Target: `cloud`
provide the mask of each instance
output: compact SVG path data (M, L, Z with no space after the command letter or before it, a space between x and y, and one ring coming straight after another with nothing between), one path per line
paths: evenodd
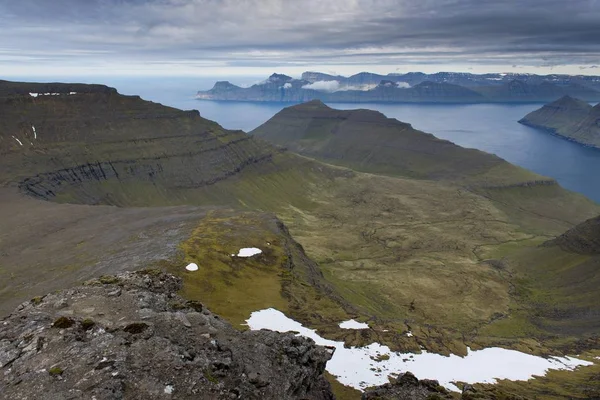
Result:
M598 0L522 0L515 2L483 0L218 0L0 0L0 23L6 38L0 46L0 69L17 65L20 69L70 68L94 71L121 68L170 71L233 68L239 69L289 67L309 69L316 64L324 69L340 71L339 66L357 69L387 64L392 72L399 65L437 65L441 70L447 65L464 65L465 69L477 66L509 66L518 58L520 65L546 68L572 65L586 66L600 63L600 8Z
M288 82L286 82L283 86L284 89L288 89L292 88L292 84Z
M340 84L337 80L333 80L331 81L317 81L313 83L302 86L302 89L310 89L319 91L330 92L334 92L339 90L340 88Z

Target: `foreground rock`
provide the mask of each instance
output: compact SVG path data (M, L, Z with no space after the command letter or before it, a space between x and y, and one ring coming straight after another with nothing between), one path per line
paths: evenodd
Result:
M50 294L23 304L11 315L0 322L0 392L3 398L18 399L46 398L51 399L239 399L333 399L330 388L322 374L331 355L328 349L316 346L312 340L285 334L263 331L241 333L196 302L187 302L175 294L182 282L174 276L152 270L101 278L83 286Z
M376 387L366 391L362 396L362 400L433 400L454 399L459 398L463 400L523 400L524 398L520 396L499 391L492 387L488 388L475 387L471 385L464 385L462 392L459 396L456 392L454 395L449 392L435 380L422 379L422 380L417 379L412 373L406 372L398 377L395 382Z
M409 399L413 400L438 399L451 399L453 398L445 388L439 385L438 381L434 380L418 380L412 373L408 372L403 374L393 383L386 384L367 391L362 395L362 400L390 400Z

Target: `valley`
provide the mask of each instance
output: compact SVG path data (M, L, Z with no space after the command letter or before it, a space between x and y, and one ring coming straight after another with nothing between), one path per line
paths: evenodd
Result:
M360 347L377 341L395 351L466 355L468 347L475 349L498 346L537 355L577 355L591 358L600 348L594 333L600 320L595 278L596 253L577 253L571 246L549 241L600 213L599 204L562 188L554 180L512 165L496 156L460 147L372 111L339 111L316 101L287 108L250 134L230 131L192 111L180 111L101 87L82 88L59 84L49 89L31 84L0 84L0 115L5 122L0 129L2 225L0 234L2 315L24 300L101 275L143 268L161 268L183 278L182 297L201 302L240 329L252 312L273 307L329 339ZM368 323L371 330L341 330L339 322L352 318ZM245 246L262 248L263 254L246 259L231 256ZM497 387L517 395L524 390L519 382L508 382ZM28 94L47 91L79 94L35 97ZM198 263L199 271L190 273L183 268L189 262ZM598 365L572 372L584 374Z

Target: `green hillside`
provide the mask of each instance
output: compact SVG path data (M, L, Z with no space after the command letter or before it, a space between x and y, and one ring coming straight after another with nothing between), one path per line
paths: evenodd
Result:
M479 151L466 149L415 130L408 125L367 110L337 111L315 102L287 108L249 136L240 131L229 131L191 111L176 110L100 87L70 96L70 85L53 87L64 95L32 98L28 93L36 87L11 84L11 92L0 97L0 115L5 122L0 129L0 173L3 226L0 238L0 296L21 300L104 273L147 266L168 269L184 278L184 296L200 301L237 325L257 308L276 307L326 336L357 345L377 341L402 350L465 354L467 346L500 345L538 354L573 350L568 346L592 336L584 321L594 321L600 308L594 279L580 281L575 278L594 270L593 264L581 264L591 256L576 254L574 262L560 263L564 248L538 246L600 213L600 206L579 195L566 191L554 182ZM371 329L359 333L338 328L339 322L350 317L369 322ZM230 257L238 248L256 246L265 250L261 258L242 260ZM574 317L550 314L552 294L565 301L565 310L575 310ZM202 267L196 275L182 269L190 261ZM585 342L578 350L596 349L594 342ZM577 319L585 308L592 319ZM574 329L563 329L571 317ZM30 277L39 276L46 284L41 285ZM569 277L570 287L558 285ZM546 269L560 274L543 276Z
M569 96L565 96L554 102L545 105L541 108L530 113L518 122L526 125L542 129L576 142L595 147L600 147L600 126L598 122L600 119L600 105L593 107L585 101L579 100Z

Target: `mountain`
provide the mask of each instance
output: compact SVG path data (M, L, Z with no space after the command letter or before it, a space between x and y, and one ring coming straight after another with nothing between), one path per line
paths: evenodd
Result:
M519 122L525 125L543 129L579 143L595 147L600 147L600 104L593 107L584 101L573 98L569 96L565 96L554 102L545 105L541 108L528 114L522 119Z
M109 88L92 86L83 91L72 85L41 85L25 84L20 90L0 97L0 118L4 121L0 129L0 153L3 159L0 182L4 184L18 184L23 191L38 198L92 204L126 204L126 194L135 185L140 191L147 190L144 196L161 198L166 195L157 188L168 190L198 188L232 177L245 168L260 168L269 162L273 154L254 142L241 131L226 131L217 124L202 118L197 111L182 111L145 101L136 96L124 96ZM57 95L41 95L34 97L28 93L45 93L46 89ZM0 85L0 93L7 93L11 85Z
M187 301L176 294L182 283L180 278L153 270L144 270L139 272L103 277L97 280L88 281L85 285L49 294L24 304L0 324L0 366L3 370L0 386L3 398L19 399L50 398L110 399L123 398L155 399L160 398L197 399L294 399L331 400L335 398L323 374L326 363L331 357L331 350L316 346L311 339L265 331L241 333L197 302Z
M600 214L600 206L579 195L563 190L555 181L514 166L494 156L462 148L413 129L409 125L366 110L338 111L317 102L291 107L261 127L275 143L277 131L287 139L277 146L267 141L267 136L227 130L192 111L182 111L121 94L104 85L0 83L0 221L0 312L7 313L19 303L38 304L38 297L101 275L154 267L182 278L181 297L199 302L239 329L252 312L271 307L328 337L354 347L378 342L399 351L466 355L467 348L500 346L536 354L585 354L598 348L591 335L594 325L579 324L572 329L556 329L556 325L539 323L539 299L524 296L532 286L525 273L538 264L516 262L523 252L539 252L537 260L552 260L555 249L539 245ZM595 315L599 306L596 289L575 279L571 290L579 292L566 303L576 315ZM535 288L548 297L563 290L552 281L537 279ZM339 322L351 319L368 322L370 328L361 331L342 329ZM287 76L275 75L265 85L280 86L300 84ZM235 256L244 247L259 247L261 254L248 258ZM566 263L560 273L576 276L579 270ZM188 272L185 265L197 263L198 271ZM385 81L379 91L395 82Z
M598 91L578 84L571 84L563 86L559 86L553 83L544 81L540 83L528 83L524 81L515 80L499 86L490 86L474 87L473 89L480 93L487 98L494 101L505 102L528 102L551 101L567 95L591 100L598 99Z
M330 108L317 99L309 102L283 109L268 121L251 132L255 136L303 155L370 173L379 173L423 179L432 179L461 180L483 175L492 169L508 166L508 163L497 157L477 150L465 149L445 140L438 139L432 135L414 129L411 125L385 116L379 112L363 109L345 111Z
M286 75L274 74L263 82L244 88L225 82L217 82L211 90L197 92L197 98L207 100L254 101L301 102L317 99L328 102L333 102L448 103L529 102L543 102L555 100L565 95L575 96L590 101L600 101L600 77L586 76L551 75L543 76L527 74L478 74L443 72L433 74L415 73L383 75L363 72L347 77L316 72L303 72L301 79L294 79Z

